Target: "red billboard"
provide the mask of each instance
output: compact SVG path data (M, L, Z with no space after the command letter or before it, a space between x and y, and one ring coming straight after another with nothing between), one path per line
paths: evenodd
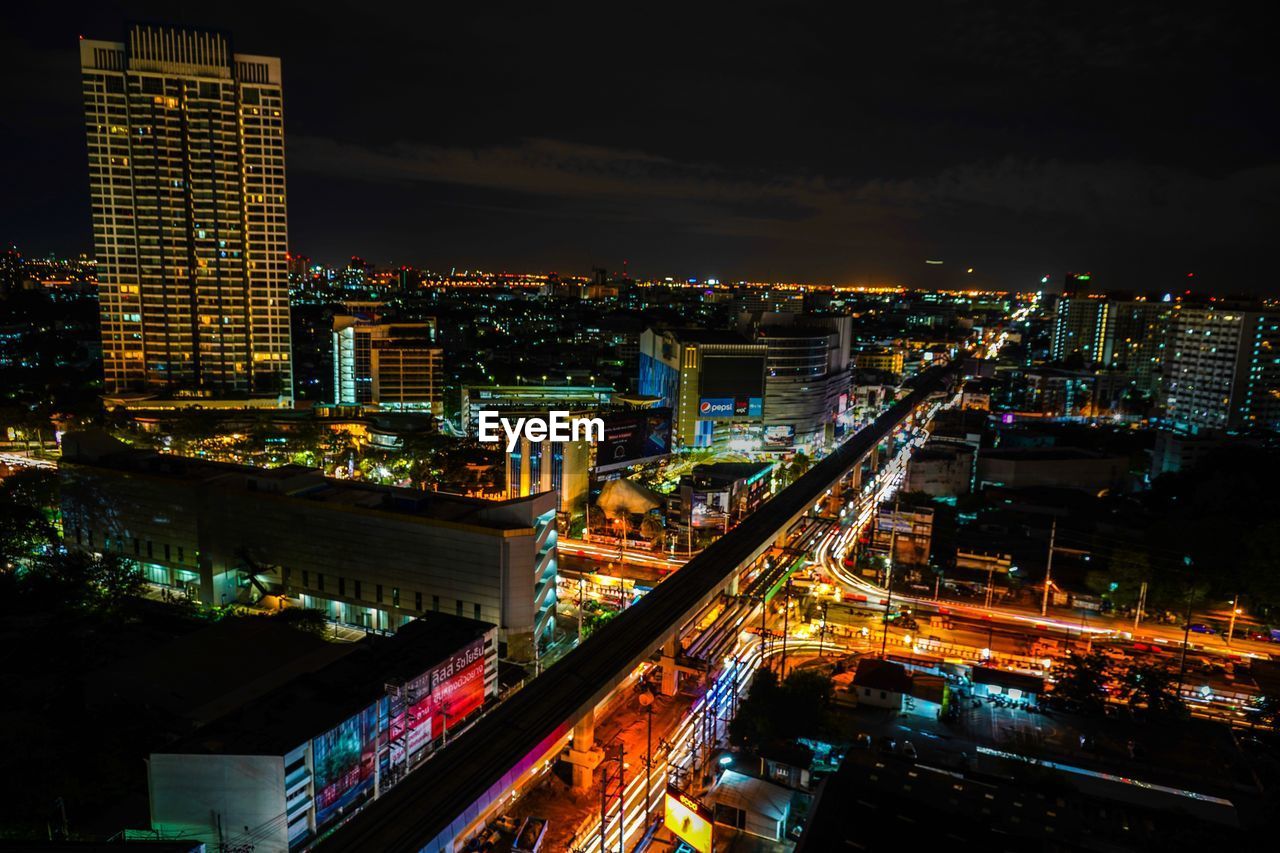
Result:
M456 727L462 720L483 706L485 695L484 639L478 639L430 670L431 700L430 731L440 736L450 729Z

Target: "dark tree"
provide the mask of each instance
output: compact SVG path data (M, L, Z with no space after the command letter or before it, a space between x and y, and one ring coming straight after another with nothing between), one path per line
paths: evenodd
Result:
M1088 655L1072 653L1063 664L1063 669L1055 684L1053 692L1054 701L1067 708L1085 713L1099 713L1105 704L1106 660L1100 653L1095 652Z
M1184 709L1183 704L1176 693L1175 678L1162 666L1147 664L1138 664L1131 667L1126 671L1122 680L1122 689L1131 709L1143 709L1150 718L1180 715Z

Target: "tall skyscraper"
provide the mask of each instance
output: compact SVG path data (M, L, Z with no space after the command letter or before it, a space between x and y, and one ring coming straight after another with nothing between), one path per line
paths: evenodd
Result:
M279 58L234 54L224 34L135 25L124 43L90 40L80 41L95 246L98 262L105 382L108 392L151 390L177 395L215 396L280 395L292 398L281 72Z
M1166 325L1171 304L1144 298L1119 298L1098 294L1065 296L1058 301L1055 311L1050 356L1055 361L1062 361L1079 354L1085 366L1128 373L1133 387L1144 396L1155 392L1157 374L1163 355Z

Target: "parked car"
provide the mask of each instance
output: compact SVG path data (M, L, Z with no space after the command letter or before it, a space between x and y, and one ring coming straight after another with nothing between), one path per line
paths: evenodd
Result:
M854 747L860 749L871 749L872 745L872 739L870 735L865 733L859 733L854 740Z
M903 741L899 751L901 755L913 761L916 760L918 754L916 749L911 741Z

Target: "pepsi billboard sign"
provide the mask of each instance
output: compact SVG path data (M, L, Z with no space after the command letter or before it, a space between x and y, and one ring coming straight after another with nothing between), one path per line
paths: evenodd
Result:
M735 399L731 398L701 398L699 408L699 417L704 419L732 417L734 410Z
M698 415L699 419L708 420L761 417L763 412L762 397L734 397L712 398L704 397L700 399Z

